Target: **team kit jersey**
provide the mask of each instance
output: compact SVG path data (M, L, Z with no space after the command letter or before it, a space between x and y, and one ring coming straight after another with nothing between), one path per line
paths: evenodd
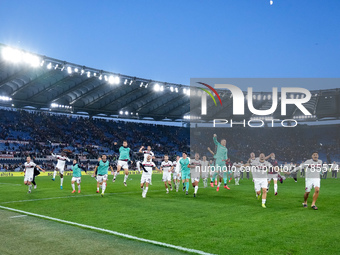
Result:
M36 165L34 162L30 162L30 163L25 162L24 164L25 170L25 174L24 181L27 182L25 181L31 182L33 181L34 169Z
M178 161L173 161L173 179L177 179L180 180L181 178L181 167Z
M56 160L57 158L57 163L56 168L59 170L60 174L63 174L65 167L66 161L70 162L70 159L69 158L65 156L55 155Z
M174 164L170 161L163 161L161 164L161 166L163 170L163 175L162 180L163 182L167 181L171 181L171 169L173 165Z
M180 158L179 163L181 170L182 179L190 179L190 168L188 166L190 163L190 158L187 157L186 159Z
M227 155L228 151L226 147L222 146L217 140L216 137L213 137L213 140L215 144L217 147L216 153L214 156L214 157L216 160L216 167L215 171L222 171L226 168L223 169L223 166L225 166L225 161L226 161L228 157Z
M242 164L239 162L236 163L236 162L233 164L234 178L240 178L241 174L241 170Z
M73 164L71 168L73 172L73 176L71 181L74 181L78 183L78 185L81 181L81 172L82 168L80 168L78 164Z
M141 164L143 171L141 178L141 183L151 183L152 175L152 171L156 166L154 162L148 161L143 161Z
M205 179L209 177L209 162L207 161L203 161L202 159L201 164L201 176L204 180Z
M154 156L154 153L152 151L144 150L143 152L144 160L142 161L147 161L147 158L150 154L151 158L150 160L151 162Z
M200 180L201 166L201 160L191 159L190 161L190 165L191 167L190 172L192 183L196 181L198 181Z
M99 163L98 161L97 170L97 181L101 183L102 182L105 180L106 181L108 177L108 169L110 165L108 160L105 161L105 163L102 159Z
M319 187L320 189L320 175L322 172L322 160L320 160L314 161L313 159L309 159L303 163L303 167L305 168L305 188L306 192L310 192L312 188Z
M124 169L128 169L128 161L132 160L130 158L131 149L128 147L121 146L119 149L119 153L120 153L118 161L118 166L120 166Z
M274 170L276 169L275 168L273 168L278 166L278 162L275 158L273 159L274 158L269 158L268 161L273 167L269 169L268 172L268 180L274 180L274 181L278 179L278 172Z
M269 171L269 170L272 166L268 161L264 161L262 162L259 160L254 160L251 165L251 169L253 176L254 181L255 191L259 191L263 188L266 188L267 190L268 183L267 179L268 179L267 171Z

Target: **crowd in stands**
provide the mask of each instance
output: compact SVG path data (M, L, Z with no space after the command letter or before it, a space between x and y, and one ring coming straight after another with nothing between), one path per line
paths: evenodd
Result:
M53 152L68 151L70 155L88 159L97 159L99 155L104 153L109 155L109 159L116 159L118 152L114 150L114 142L121 144L126 139L132 151L137 152L141 146L151 146L156 155L161 156L168 154L173 158L177 155L181 155L181 151L189 151L189 129L180 127L128 122L94 118L90 118L77 116L52 114L47 112L40 112L20 110L12 111L1 109L0 114L1 121L0 126L0 154L12 154L14 158L25 158L28 154L35 158L41 158L45 157Z
M197 128L193 130L190 135L191 148L191 152L199 151L203 155L211 156L207 149L208 146L214 151L215 147L213 140L213 134L216 133L219 141L224 138L227 142L228 154L233 162L240 160L247 161L251 152L254 152L257 156L262 152L268 155L272 152L276 154L276 158L282 163L288 162L299 163L311 157L312 152L318 151L321 159L328 164L334 161L340 161L340 125L321 125L319 126L299 126L292 128L277 127L273 128L242 128Z
M127 140L131 149L136 153L141 146L151 146L156 155L160 158L167 153L173 159L183 151L191 152L192 156L194 152L200 152L201 156L205 155L212 158L206 147L210 147L214 151L215 147L212 137L216 132L219 141L223 138L227 139L228 154L232 161L247 160L251 152L255 152L257 157L262 151L267 155L273 152L281 163L288 162L299 163L310 157L313 151L318 151L321 159L328 163L340 160L340 125L300 126L292 128L277 127L273 128L198 128L192 129L181 127L129 122L114 120L65 115L33 111L0 109L0 169L12 170L17 168L23 161L28 154L35 159L44 158L43 167L52 168L55 162L50 158L46 161L46 156L63 151L68 151L70 156L86 160L96 160L100 154L109 154L109 159L114 161L117 157L119 152L115 150L114 141L121 145L123 140Z

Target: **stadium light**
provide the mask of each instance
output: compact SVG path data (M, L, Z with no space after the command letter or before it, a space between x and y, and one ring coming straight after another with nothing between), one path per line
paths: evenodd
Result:
M130 85L132 85L133 81L132 79L129 84Z
M148 86L148 82L145 86L146 89Z
M174 90L174 89L171 85L170 90L172 93Z
M178 88L176 86L175 91L177 94L178 92Z
M78 68L74 68L74 72L78 73L79 69Z
M269 93L268 98L268 100L271 100L271 95Z
M87 73L87 77L90 78L91 74L91 72L89 70Z
M47 65L47 69L51 69L52 67L52 63L51 62Z
M120 78L121 77L117 76L115 78L115 84L119 84L120 82Z
M13 99L7 96L0 96L0 100L5 101L10 101Z
M160 91L160 87L158 83L155 84L153 89L157 92Z
M261 96L260 93L257 97L257 100L261 100Z
M126 85L128 80L126 79L125 78L124 85Z
M102 75L100 75L99 78L99 80L102 80Z
M59 64L56 64L54 68L56 70L59 66Z
M123 115L123 111L120 111L119 114L122 115Z
M140 87L144 86L143 85L143 82L141 82Z
M72 69L69 65L69 67L67 67L67 70L68 74L72 74Z
M85 71L83 68L81 71L81 75L83 75Z
M108 82L111 84L114 84L115 82L115 80L113 76L111 75L110 74Z
M94 77L98 76L97 75L96 71L95 73L94 71Z
M129 114L128 111L125 111L125 115L128 115Z
M40 64L41 68L44 64L45 62L43 59Z
M160 91L164 91L164 86L161 86L160 89Z

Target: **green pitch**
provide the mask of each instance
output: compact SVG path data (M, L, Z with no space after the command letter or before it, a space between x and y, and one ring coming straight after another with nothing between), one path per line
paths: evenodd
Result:
M104 198L96 193L96 181L89 176L82 176L82 193L71 194L71 177L64 177L64 189L60 191L60 181L59 176L54 183L49 177L36 177L38 188L27 195L27 187L23 185L23 177L0 177L0 206L3 206L114 231L142 238L216 254L336 254L340 249L339 239L340 191L340 180L329 179L321 181L320 195L317 203L318 211L302 207L304 188L304 179L299 179L297 184L291 178L278 185L278 196L274 196L272 183L267 200L267 209L262 209L260 201L255 198L252 180L241 180L239 186L230 185L231 190L225 190L222 185L219 192L210 187L204 189L201 182L197 197L193 198L193 189L190 185L189 196L185 195L183 191L166 193L160 175L153 175L153 185L149 187L147 197L143 200L139 186L140 175L129 175L128 187L123 186L123 176L119 175L115 184L110 177ZM33 217L12 217L20 214L0 209L0 254L45 254L44 251L48 251L52 254L105 254L109 252L113 254L179 254L180 251L114 236L109 234ZM311 203L311 194L309 200L309 207Z

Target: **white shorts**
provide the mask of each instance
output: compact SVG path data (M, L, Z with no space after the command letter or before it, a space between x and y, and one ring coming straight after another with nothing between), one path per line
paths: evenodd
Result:
M61 173L59 174L63 174L64 173L65 165L66 164L62 165L57 164L56 167L56 169Z
M194 178L191 178L191 182L193 183L197 181L198 183L200 180L200 178L198 177Z
M106 175L97 175L96 180L98 181L96 182L102 183L102 182L107 180L108 178L108 174L104 174Z
M209 177L209 171L201 171L201 176L204 180L205 179Z
M278 174L270 174L266 175L268 176L268 181L274 180L275 181L279 180L278 179Z
M128 169L128 161L126 161L118 160L118 162L117 166L120 166L124 169Z
M267 189L267 185L268 185L267 179L263 178L258 178L260 179L254 179L254 184L256 193L257 192L262 190L260 189L264 189L263 188Z
M72 177L71 181L73 182L77 182L79 185L81 182L81 177Z
M144 183L151 183L151 175L147 174L142 174L141 180L141 184Z
M173 172L173 179L175 180L178 179L176 180L181 180L181 173L179 173L175 172L174 174Z
M306 178L305 181L305 190L306 192L310 192L313 187L316 188L314 187L319 187L320 189L320 178Z
M171 172L163 172L162 182L163 180L163 182L167 181L171 181Z
M25 173L24 182L32 182L33 180L33 172L29 173Z

